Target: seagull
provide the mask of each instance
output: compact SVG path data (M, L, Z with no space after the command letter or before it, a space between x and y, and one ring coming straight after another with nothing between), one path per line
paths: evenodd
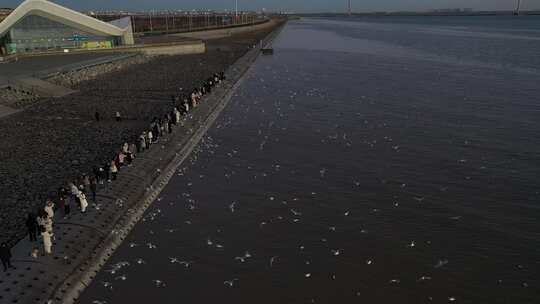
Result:
M127 279L126 275L123 275L115 277L115 280L120 280L125 281Z
M268 224L267 223L263 221L263 222L260 223L260 227L261 229L264 225Z
M400 282L400 280L398 279L393 279L389 281L389 283L394 284L399 284Z
M139 258L136 262L138 263L136 264L142 265L140 264L145 264L145 261L143 259Z
M179 262L178 258L174 257L169 257L170 263L174 263L172 264L176 263L180 263Z
M271 256L270 263L270 267L272 267L275 261L278 257L279 256L273 256L272 258Z
M220 244L216 244L215 246L216 248L220 248L220 249L224 247L224 246Z
M149 242L150 243L147 243L148 248L151 249L156 249L157 247L157 246Z
M429 276L423 276L419 278L418 281L422 281L431 280L431 277Z
M450 297L448 298L449 302L453 302L457 300L456 299L455 297Z
M336 227L334 226L330 226L329 229L331 231L336 231Z
M229 206L229 208L231 211L232 212L236 211L235 210L235 206L236 202L232 202Z
M350 213L351 212L347 211L344 213L344 216L348 216Z
M109 289L112 290L113 288L111 283L109 282L103 281L101 282L104 287Z
M305 276L307 278L311 277L311 273L306 273Z
M234 279L222 282L225 283L223 284L229 287L233 287L235 281L237 281L240 279L235 278Z
M394 202L394 206L397 207L399 206L399 203L398 202Z
M190 265L194 262L190 261L179 261L178 263L182 265L186 268L190 267Z
M296 216L301 216L302 214L301 213L294 210L295 209L290 209L291 212Z
M154 282L156 287L164 287L166 285L163 281L156 279L152 281Z
M340 255L340 250L331 250L334 256L336 256Z
M134 248L135 247L139 245L135 243L130 243L129 246L130 248Z
M437 264L433 267L438 268L439 268L447 264L448 264L448 260L444 259L445 260L439 260Z
M412 242L407 246L410 247L415 247L415 242L414 241L410 241Z
M243 263L245 262L245 257L242 257L239 256L235 257L235 260L238 260Z
M213 242L209 239L207 239L207 245L209 246L213 245Z
M367 265L371 265L372 264L372 260L367 260L366 263Z

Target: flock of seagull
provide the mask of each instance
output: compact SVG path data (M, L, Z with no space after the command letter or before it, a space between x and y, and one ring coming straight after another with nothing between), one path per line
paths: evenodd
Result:
M197 164L201 155L205 154L209 157L215 154L229 157L231 161L241 154L237 148L226 151L220 151L221 146L212 135L206 135L192 153L191 157L176 174L181 177L197 178L193 176L189 176L191 167ZM272 142L279 142L279 139L272 136L272 129L277 127L276 122L272 121L268 123L259 122L259 128L256 132L259 141L255 146L255 153L265 150ZM111 276L112 280L99 282L106 290L113 290L113 282L122 282L128 279L126 275L121 273L124 269L133 264L128 261L124 261L113 264L107 271ZM351 147L353 142L349 135L343 132L325 136L321 139L321 143L332 143L339 140L347 147ZM288 213L277 216L275 220L285 220L289 215L292 223L299 223L303 217L302 209L287 207ZM158 204L154 208L147 212L142 221L151 222L166 216ZM232 115L221 118L214 127L215 130L226 130L236 123L236 119ZM191 212L199 208L193 194L188 191L180 195L185 200L187 212ZM167 257L170 264L177 264L187 269L198 262L189 258ZM249 116L249 111L266 111L258 106L260 101L254 99L252 104L242 104L245 117ZM236 256L232 259L238 263L245 263L255 258L248 250L241 255ZM237 168L231 165L225 165L223 175L225 179L232 179L237 173ZM140 244L134 243L128 243L129 248L145 247L149 250L157 250L157 245L148 241ZM281 102L277 101L274 104L277 118L285 117L287 109ZM226 210L234 215L242 206L237 200L226 203ZM223 250L225 246L208 236L204 241L208 247ZM403 148L387 135L382 141L390 144L392 149L397 153ZM240 278L230 278L222 282L223 286L231 289L239 284ZM438 269L446 266L450 262L445 258L440 258L432 265L432 269ZM279 263L282 257L273 254L267 262L270 268ZM164 281L157 279L149 279L155 288L164 288L168 285ZM328 254L335 257L342 256L346 252L341 248L332 248ZM416 194L412 194L411 199L420 204L424 203L429 197ZM326 94L320 90L315 89L309 91L306 95L312 97L321 96ZM253 179L259 179L264 178L273 173L268 171L254 174ZM328 168L320 168L318 174L321 179L327 178L329 170ZM425 274L419 276L416 282L423 282L433 280L430 275ZM387 284L397 285L402 283L401 278L391 278ZM414 240L409 240L403 247L415 248L418 243ZM365 265L375 265L376 256L364 260ZM365 140L363 144L373 147L377 144L377 140ZM260 229L266 227L271 221L266 219L258 223ZM279 164L272 165L273 171L278 172L284 168ZM177 228L166 228L165 232L174 233L181 231ZM342 210L342 216L347 217L354 213L349 210ZM314 274L310 272L304 272L303 277L309 280ZM451 302L458 301L455 296L447 296L446 301ZM133 263L140 265L146 263L142 258L138 258ZM352 186L357 188L361 186L360 181L354 180ZM268 196L269 201L281 201L274 196ZM449 218L457 221L461 219L460 214ZM95 300L93 304L106 304L106 301ZM329 226L328 231L336 232L336 226ZM293 92L290 96L291 100L297 98L297 93ZM399 183L399 188L407 188L407 183ZM291 101L289 109L295 110L296 105ZM399 201L394 201L392 205L396 208L400 206ZM198 178L203 180L207 176L203 174L199 174ZM183 224L192 225L191 220L185 220ZM188 189L194 184L190 182L185 185ZM376 213L381 210L373 207L372 212ZM282 199L281 204L287 206L288 202ZM361 233L367 234L368 230L360 229ZM248 170L253 169L253 165L247 165ZM360 296L360 291L355 291L355 296ZM321 238L321 242L326 242L327 238ZM299 245L300 250L304 249L304 245ZM318 128L314 132L323 133ZM368 124L368 120L364 120L363 124ZM156 233L150 229L149 234ZM318 194L315 192L310 193L314 196ZM288 129L284 127L280 128L284 131ZM464 163L466 159L458 161ZM299 198L292 198L293 202ZM168 202L172 206L175 202ZM335 279L335 274L331 277ZM310 261L305 262L309 265Z

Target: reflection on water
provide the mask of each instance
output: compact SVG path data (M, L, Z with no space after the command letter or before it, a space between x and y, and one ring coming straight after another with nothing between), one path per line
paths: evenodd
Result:
M113 274L101 272L80 301L85 304L94 301L145 303L151 301L158 303L431 303L538 303L540 247L538 161L540 121L538 58L530 56L540 45L534 38L527 42L528 48L515 50L508 41L491 41L500 53L516 54L521 58L500 60L500 54L486 50L484 36L443 34L448 24L392 23L309 20L290 23L275 43L276 55L261 57L225 112L152 208L105 268L121 267ZM440 50L440 42L453 47ZM488 39L505 40L505 34ZM474 30L480 26L474 18Z

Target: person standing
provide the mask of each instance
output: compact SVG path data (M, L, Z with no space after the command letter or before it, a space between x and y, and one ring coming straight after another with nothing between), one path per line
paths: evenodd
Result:
M97 181L95 177L91 177L90 180L90 188L92 195L92 199L95 204L96 201L97 183Z
M54 216L54 206L53 202L49 199L48 199L44 208L45 213L49 216L48 217L52 219Z
M46 231L52 234L53 232L53 223L52 218L48 217L47 216L44 220L44 226Z
M4 272L6 272L8 268L13 268L12 264L11 263L11 253L10 249L7 244L8 243L3 242L0 246L0 259L2 263L4 268Z
M32 242L37 240L37 236L38 224L36 218L33 213L28 213L28 216L26 222L26 226L28 230L29 237Z
M90 190L90 177L86 174L83 175L83 180L84 190L85 192L89 192Z
M149 149L150 148L150 144L154 143L153 142L153 135L152 131L148 131L147 135L148 139L146 142L146 149Z
M81 212L84 213L86 212L86 208L88 207L88 203L85 195L82 191L79 195L80 204Z
M116 163L113 159L110 164L110 171L112 178L112 180L116 180L118 171L118 169L116 165Z
M67 218L69 216L71 208L71 202L72 198L68 198L64 197L62 198L64 201L64 218Z
M116 111L115 116L116 121L119 122L121 121L121 115L119 111Z
M49 232L44 228L42 228L41 233L42 231L42 236L43 240L44 250L46 254L51 254L52 252L52 240L53 234Z
M106 180L105 172L102 166L100 166L98 170L97 178L100 185L104 184L105 178Z
M118 169L123 168L125 164L125 160L126 156L124 153L125 152L120 151L117 156L118 162L117 167L118 165Z
M43 228L44 230L44 215L40 214L38 214L36 218L36 221L38 225L38 232L40 232L40 234Z

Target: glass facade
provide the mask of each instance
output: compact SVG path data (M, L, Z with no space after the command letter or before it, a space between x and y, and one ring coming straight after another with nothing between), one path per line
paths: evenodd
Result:
M10 30L9 41L12 47L16 48L16 52L26 52L56 50L74 48L83 48L92 46L103 47L110 47L118 44L118 38L110 36L97 36L66 25L47 18L36 15L28 15L15 24Z

